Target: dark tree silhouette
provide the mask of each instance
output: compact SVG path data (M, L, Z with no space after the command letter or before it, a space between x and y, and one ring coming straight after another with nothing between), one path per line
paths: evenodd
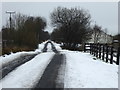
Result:
M12 16L12 27L10 30L9 25L4 26L2 29L2 32L3 36L2 34L3 40L3 46L5 46L5 48L4 49L8 48L11 49L6 52L9 52L14 51L13 48L18 49L17 51L22 50L23 47L24 49L24 47L28 49L29 49L29 48L33 50L33 49L37 48L38 44L45 40L47 40L49 37L49 33L44 31L44 29L46 26L46 20L42 17L34 17L23 15L19 13L20 14L16 14L13 18ZM2 50L4 51L6 50Z
M79 42L80 45L80 43L84 43L85 41L89 39L89 30L91 30L90 27L90 14L86 13L88 12L83 9L74 8L68 9L63 7L62 9L62 7L58 7L58 8L54 10L51 14L51 21L53 26L57 28L53 31L52 36L53 39L59 41L61 41L66 44L63 44L67 47L72 48L70 47L75 48Z

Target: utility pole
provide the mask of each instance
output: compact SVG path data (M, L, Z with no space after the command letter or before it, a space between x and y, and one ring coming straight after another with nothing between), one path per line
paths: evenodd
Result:
M11 17L13 13L14 15L15 11L6 11L6 13L10 15L9 19L10 25L10 29L8 33L10 34L12 27L12 18ZM8 41L10 43L8 45L12 44L10 42L12 41L10 35L8 39L5 43Z
M10 22L10 29L11 31L12 20L11 16L12 16L13 13L14 15L15 11L6 11L7 14L10 14L9 20Z

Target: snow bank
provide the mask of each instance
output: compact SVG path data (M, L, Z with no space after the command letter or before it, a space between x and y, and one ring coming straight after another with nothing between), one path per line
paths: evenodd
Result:
M49 41L51 41L55 47L58 51L62 50L60 46L61 45L54 42L55 41L48 40L38 45L38 51L42 51L42 50L44 47L45 43L47 43ZM47 50L48 51L52 51L51 45L52 44L48 43Z
M27 52L23 51L23 52L12 53L9 55L5 55L0 57L0 64L1 62L0 67L1 69L2 65L8 64L10 62L20 57L25 55L36 54L38 52L36 51L37 52L33 51Z
M51 41L54 45L58 51L62 50L62 47L61 49L60 44L56 43L53 41Z
M45 43L49 42L47 41L44 42L40 44L38 44L38 50L41 51L42 51L42 50L44 47Z
M2 87L0 88L32 88L38 81L42 75L46 67L49 63L50 62L52 57L53 57L54 53L50 52L46 53L43 53L38 55L34 58L31 60L20 66L16 69L10 73L4 78L0 81L0 86L2 83Z
M118 88L118 66L114 64L105 63L105 62L98 60L100 59L96 60L93 60L93 56L87 53L77 52L64 50L62 53L66 54L66 66L65 79L64 83L65 81L65 88Z

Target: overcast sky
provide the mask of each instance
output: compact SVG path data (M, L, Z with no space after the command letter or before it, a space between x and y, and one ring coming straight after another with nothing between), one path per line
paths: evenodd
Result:
M9 15L4 12L9 11L16 11L16 13L20 13L18 12L32 16L41 16L46 18L48 22L48 27L50 28L46 28L47 30L51 32L52 30L51 26L50 25L50 14L54 9L55 8L59 6L67 7L68 8L75 7L82 8L86 10L88 10L91 15L91 19L93 24L95 24L95 23L101 26L102 26L103 29L107 28L108 29L108 33L114 35L118 33L118 3L116 2L75 2L77 3L73 2L61 2L63 3L55 2L34 2L36 3L30 2L6 2L2 3L2 24L5 25L7 20L8 20Z

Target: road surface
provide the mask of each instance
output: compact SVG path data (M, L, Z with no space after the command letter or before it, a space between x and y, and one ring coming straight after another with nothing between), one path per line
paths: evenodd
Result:
M65 63L66 63L65 59L65 55L60 53L56 48L52 42L50 41L49 41L45 43L41 53L36 54L24 55L20 57L15 59L16 60L13 60L7 64L1 67L3 68L0 69L0 73L2 73L2 77L0 79L4 79L5 76L9 75L9 73L13 71L18 67L27 62L31 60L36 56L39 54L47 52L47 47L49 43L51 46L52 52L54 52L55 53L53 57L52 57L50 62L44 71L42 75L41 77L40 75L40 78L32 88L34 90L40 88L59 88L63 89L64 87L64 80L65 68L63 68L63 66L65 67Z
M42 51L45 52L47 52L47 47L48 43L50 43L53 51L54 52L56 53L53 57L51 61L48 65L43 74L41 78L37 84L34 88L59 88L63 89L64 87L64 70L65 72L64 68L63 70L61 66L65 65L65 55L64 54L60 54L60 52L56 50L55 46L51 43L53 42L48 41L45 45L45 46Z

